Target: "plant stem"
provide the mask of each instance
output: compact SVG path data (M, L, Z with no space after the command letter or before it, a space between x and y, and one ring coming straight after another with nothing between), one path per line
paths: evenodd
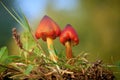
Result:
M48 50L49 51L51 60L54 60L52 61L57 62L57 58L56 54L54 50L53 41L53 39L49 38L47 38L47 42Z
M53 39L49 38L47 38L47 42L48 50L49 51L51 60L53 60L56 64L57 62L57 60L58 58L54 50L53 41ZM59 73L61 73L60 68L57 64L56 67Z
M72 52L72 47L71 49L72 46L70 41L68 41L65 43L66 49L66 58L69 59L73 57Z
M0 68L1 67L12 70L19 72L21 71L18 70L13 68L0 64Z
M46 57L46 53L45 52L42 48L38 41L34 36L33 32L29 24L28 23L29 27L28 25L29 29L29 31L32 37L36 43L38 47L42 52L44 57Z

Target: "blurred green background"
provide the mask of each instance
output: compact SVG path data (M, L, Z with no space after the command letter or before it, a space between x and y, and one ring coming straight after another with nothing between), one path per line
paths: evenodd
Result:
M0 0L11 10L12 8L16 10L19 14L20 10L22 10L26 16L34 32L37 26L38 26L39 22L44 15L48 15L49 16L59 24L62 30L65 26L65 25L69 23L70 24L74 27L77 32L79 36L80 41L79 45L78 45L74 47L73 48L74 55L77 55L83 51L89 54L88 59L92 61L99 60L97 59L102 59L105 63L114 64L120 64L120 17L120 1L118 0ZM11 30L13 27L17 27L21 31L20 26L9 14L2 6L0 3L0 47L4 46L8 46L10 53L13 53L15 50L16 49L15 44L12 40L11 37ZM64 50L64 46L58 42L60 40L58 39L56 40L55 41L55 46L57 50L59 53L63 51ZM41 44L45 44L44 42L40 40Z

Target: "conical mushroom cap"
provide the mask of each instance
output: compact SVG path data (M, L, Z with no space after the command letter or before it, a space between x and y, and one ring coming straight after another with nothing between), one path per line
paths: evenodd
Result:
M65 44L65 42L70 41L71 41L72 45L77 45L79 43L79 39L77 33L76 32L70 24L67 24L65 28L61 33L60 37L60 41L64 46Z
M45 42L46 40L47 37L54 39L60 35L61 33L61 31L57 23L55 22L49 17L45 15L40 22L38 28L36 30L35 36L37 39L42 38Z

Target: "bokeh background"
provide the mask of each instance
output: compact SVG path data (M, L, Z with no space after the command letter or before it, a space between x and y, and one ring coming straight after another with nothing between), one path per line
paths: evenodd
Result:
M73 48L74 55L77 55L83 51L87 53L88 53L88 58L90 61L94 61L100 59L102 59L105 63L110 64L115 64L120 65L120 1L118 0L0 0L11 10L12 8L19 13L21 11L23 11L27 18L33 31L35 31L35 30L39 23L41 19L44 15L48 15L49 16L59 24L62 30L65 26L65 25L69 23L70 24L74 27L78 34L80 41L79 45L78 45L74 47ZM15 44L12 40L12 36L11 31L13 27L17 27L19 30L20 31L21 30L20 26L10 15L2 6L0 3L0 47L5 46L7 46L9 50L10 53L14 53L14 52L16 49ZM59 43L59 39L58 39L56 40L55 41L55 46L57 50L59 53L64 50L64 46ZM45 42L41 41L40 42L41 44L45 44ZM117 69L118 73L120 70L120 69Z

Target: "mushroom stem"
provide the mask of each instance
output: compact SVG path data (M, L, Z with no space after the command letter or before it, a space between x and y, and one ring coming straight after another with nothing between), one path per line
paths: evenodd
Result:
M53 43L53 39L49 38L45 39L47 40L48 52L49 50L51 60L53 60L56 64L57 62L57 58L59 57L57 57L55 52L54 49ZM60 69L58 65L56 65L57 68L59 73L60 73Z
M66 55L67 59L69 59L73 57L72 52L72 47L71 49L72 46L70 41L68 41L65 43L66 49Z
M56 54L54 50L53 41L53 39L49 38L47 38L47 42L48 50L49 51L51 60L54 60L52 61L57 62L57 58Z

